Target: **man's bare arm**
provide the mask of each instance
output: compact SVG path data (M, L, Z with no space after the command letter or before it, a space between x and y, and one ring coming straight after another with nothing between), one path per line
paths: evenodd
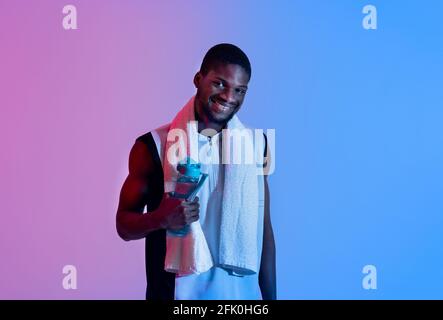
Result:
M121 238L127 241L140 239L145 237L151 232L160 229L166 229L177 230L199 219L199 200L197 196L193 201L187 201L170 197L165 193L159 207L155 210L147 214L143 214L143 210L146 203L148 192L150 185L153 181L151 177L155 169L152 157L145 145L140 142L136 142L131 150L129 158L129 173L123 185L120 195L120 199L116 219L116 225L117 231Z
M131 150L129 158L129 173L125 181L121 190L118 209L116 217L116 223L117 231L121 238L127 241L144 238L149 232L163 228L161 221L160 216L155 214L143 214L146 199L148 192L150 177L154 169L154 163L151 156L146 147L142 142L136 142Z
M267 179L270 166L271 155L268 147L264 160L264 190L265 193L264 214L263 246L259 276L259 283L263 300L276 300L276 265L275 242L270 213L270 196L269 187Z
M259 282L262 294L262 298L265 300L276 300L276 266L275 243L273 231L271 222L270 213L270 207L269 190L267 180L267 176L265 176L265 201L264 224L263 245L259 278Z

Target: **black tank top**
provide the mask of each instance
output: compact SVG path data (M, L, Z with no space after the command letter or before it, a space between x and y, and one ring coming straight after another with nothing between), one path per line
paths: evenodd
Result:
M164 270L164 264L166 253L166 229L162 229L151 232L147 235L145 241L145 255L146 277L147 282L146 299L153 300L174 300L175 288L175 273L171 273ZM155 168L154 172L150 177L150 182L147 196L145 200L148 212L154 211L159 205L162 199L164 191L164 186L163 171L160 158L153 138L151 132L149 132L135 139L144 143L147 147L154 161Z

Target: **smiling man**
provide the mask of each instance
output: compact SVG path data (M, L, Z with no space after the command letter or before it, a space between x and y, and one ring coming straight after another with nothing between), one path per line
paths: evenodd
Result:
M251 76L251 66L248 58L242 50L231 44L220 44L211 48L204 57L201 67L194 77L196 93L169 124L149 132L137 138L129 157L129 173L122 187L116 220L118 234L126 241L145 238L146 255L147 299L177 300L186 299L276 299L275 246L270 216L269 193L266 170L263 166L261 174L249 170L250 166L232 166L221 161L224 140L223 129L246 129L236 115L243 103ZM168 169L168 134L174 129L186 129L188 123L197 121L198 148L207 150L211 161L201 164L201 172L209 175L207 180L194 200L178 199L170 196L167 189L168 183L172 181ZM255 146L265 145L261 152L265 163L270 160L269 150L266 146L266 135L263 143ZM188 226L192 227L190 232L180 237L174 236L174 232ZM209 253L203 258L196 253L201 241ZM177 265L176 271L171 271L170 265ZM190 267L181 267L191 261ZM142 214L146 205L148 213Z

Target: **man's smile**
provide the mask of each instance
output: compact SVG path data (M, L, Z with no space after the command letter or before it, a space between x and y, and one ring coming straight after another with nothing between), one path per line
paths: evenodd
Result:
M235 107L230 104L225 103L219 100L212 98L209 99L211 103L211 109L216 112L219 113L228 113L232 111Z

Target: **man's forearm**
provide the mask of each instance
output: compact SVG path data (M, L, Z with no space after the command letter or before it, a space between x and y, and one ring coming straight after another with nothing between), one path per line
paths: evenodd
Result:
M158 214L152 213L143 214L135 212L119 212L117 216L117 231L121 238L127 241L131 240L135 240L144 238L148 234L153 231L158 230L164 228Z

